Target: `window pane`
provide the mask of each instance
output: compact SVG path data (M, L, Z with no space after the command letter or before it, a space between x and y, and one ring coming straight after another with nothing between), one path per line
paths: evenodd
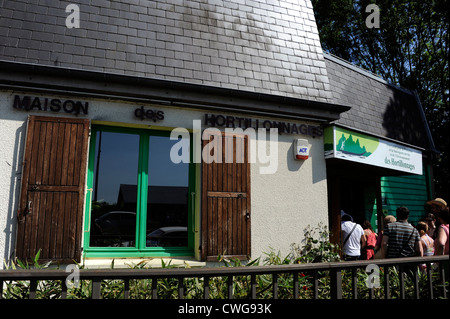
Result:
M97 132L96 139L95 162L93 192L93 199L91 215L90 247L124 247L135 246L136 224L137 182L138 171L139 135L105 132Z
M172 146L179 141L173 141L168 137L150 136L149 159L148 190L147 215L147 234L146 247L179 247L188 245L188 234L187 230L188 222L188 185L189 163L173 163L170 158L170 151Z

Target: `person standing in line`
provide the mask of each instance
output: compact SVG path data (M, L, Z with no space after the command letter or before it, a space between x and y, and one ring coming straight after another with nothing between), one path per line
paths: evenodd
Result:
M428 226L426 222L422 221L420 221L416 227L416 228L419 232L420 237L421 239L421 243L423 251L423 255L426 256L433 256L434 254L434 241L428 234ZM428 266L424 263L419 266L422 271L425 272Z
M351 215L346 214L341 217L341 232L343 244L343 256L345 261L359 260L361 256L361 250L366 246L366 242L363 229L360 225L351 221Z
M419 232L413 226L408 223L409 213L409 209L403 206L396 209L397 221L393 223L388 224L383 235L382 246L385 252L385 258L395 258L419 256L423 256L423 252Z
M427 224L428 228L428 230L427 232L428 236L432 238L434 240L436 236L436 218L434 214L432 213L428 213L426 217L422 220Z
M436 198L433 200L431 200L425 203L428 205L428 209L426 209L430 212L427 214L427 218L429 216L434 217L434 223L433 221L434 229L434 233L432 237L435 241L436 240L438 231L440 225L440 221L438 217L439 213L448 206L445 200L441 198Z
M362 249L362 259L369 260L369 259L373 259L375 254L374 249L376 245L377 239L377 235L373 230L372 226L369 220L365 220L362 226L363 229L366 242L366 245L364 249Z
M437 236L435 240L435 255L449 255L449 208L445 207L438 213L437 217L440 223L440 225L437 232Z
M419 232L422 247L424 256L430 256L434 255L434 241L428 234L428 226L426 222L420 221L416 227Z
M378 235L377 240L375 247L375 249L376 253L374 258L377 259L384 258L385 254L382 248L382 242L384 230L381 230ZM396 221L396 218L392 215L387 215L383 220L383 229L386 229L387 225Z

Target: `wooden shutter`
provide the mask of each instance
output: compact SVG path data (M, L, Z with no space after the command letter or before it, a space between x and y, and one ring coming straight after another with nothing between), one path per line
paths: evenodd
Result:
M16 246L16 257L22 260L33 259L40 249L40 260L51 260L66 262L80 261L81 250L82 221L84 202L86 166L89 131L89 121L87 119L29 116L22 175L22 182L18 215L18 228Z
M211 134L209 140L203 140L203 146L204 152L214 154L214 161L209 163L203 159L202 168L202 260L215 261L219 255L244 259L248 258L251 250L250 243L250 170L248 148L248 135L234 135L223 133L221 134Z

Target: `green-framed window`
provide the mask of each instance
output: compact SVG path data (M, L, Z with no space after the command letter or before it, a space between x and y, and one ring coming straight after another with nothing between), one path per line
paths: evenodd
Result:
M193 255L193 232L194 216L193 207L195 180L195 165L188 163L174 163L170 157L170 152L174 144L180 140L170 140L170 131L163 131L92 125L89 155L86 206L84 246L85 257L122 257L189 256ZM192 149L192 135L189 142Z

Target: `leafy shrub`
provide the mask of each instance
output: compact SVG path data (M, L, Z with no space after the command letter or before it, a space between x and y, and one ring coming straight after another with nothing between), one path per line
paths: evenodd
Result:
M317 227L313 228L309 225L305 228L304 233L305 239L303 240L304 244L303 247L292 243L292 253L296 263L310 263L333 262L340 261L339 246L331 243L328 238L330 234L327 227L320 223Z

